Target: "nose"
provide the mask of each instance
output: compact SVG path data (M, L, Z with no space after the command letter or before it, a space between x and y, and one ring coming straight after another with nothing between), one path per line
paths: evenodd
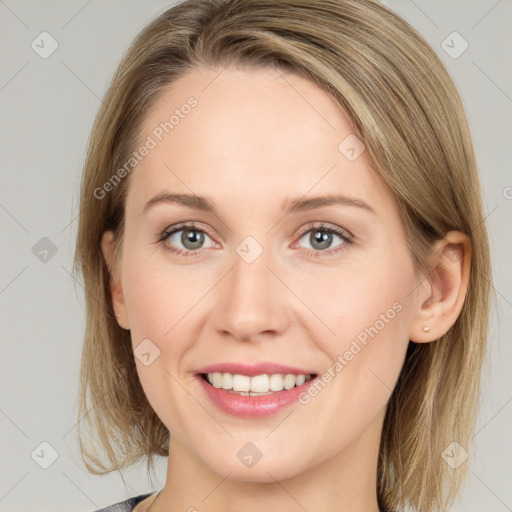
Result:
M255 261L249 262L237 253L233 256L231 269L221 282L216 288L216 300L214 308L214 325L220 335L226 337L230 336L241 341L252 341L277 337L286 331L290 323L293 295L283 282L267 254L263 252Z

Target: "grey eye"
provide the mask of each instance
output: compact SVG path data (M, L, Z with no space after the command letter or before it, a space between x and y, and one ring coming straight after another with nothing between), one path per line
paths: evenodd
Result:
M343 237L324 228L313 228L313 229L304 234L300 239L306 238L311 245L311 249L320 251L333 248L331 246L333 242L333 237L339 238L343 243L338 245L343 245L344 241Z
M205 237L211 240L209 236L204 232L196 228L190 228L184 227L170 234L168 238L171 244L179 247L178 242L182 244L185 250L194 250L203 248L203 245L205 241Z

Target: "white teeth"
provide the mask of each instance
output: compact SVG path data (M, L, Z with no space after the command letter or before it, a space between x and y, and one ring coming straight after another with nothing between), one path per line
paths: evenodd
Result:
M217 388L221 388L223 383L223 378L221 373L216 372L214 373L213 373L211 381L212 385Z
M287 374L283 380L284 388L288 390L294 387L296 382L296 376L292 374Z
M229 373L223 373L222 388L225 389L232 389L233 387L233 375Z
M251 377L243 375L238 374L234 374L236 375L233 375L233 384L232 389L235 391L250 391L251 389Z
M264 374L264 375L253 376L251 379L251 383L250 390L254 392L268 392L269 390L269 379L268 375Z
M271 391L281 391L283 388L283 378L281 374L274 374L270 376L269 383L269 387Z
M237 392L245 396L255 394L266 394L270 392L282 391L284 389L289 390L296 386L300 386L306 381L311 379L311 375L279 374L264 374L251 377L245 375L215 372L207 374L207 379L214 387Z

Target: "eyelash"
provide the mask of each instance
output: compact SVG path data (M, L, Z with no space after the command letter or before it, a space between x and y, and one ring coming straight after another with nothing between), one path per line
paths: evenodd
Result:
M311 249L307 249L308 252L315 257L319 257L321 255L329 255L343 251L346 244L351 245L354 241L354 236L349 234L345 231L333 226L322 224L318 226L311 226L300 233L299 240L307 233L311 231L321 231L338 235L344 242L341 246L335 249L330 249L322 251ZM200 232L205 234L212 238L207 231L193 223L185 223L167 229L158 236L157 243L162 243L165 249L171 253L181 257L186 257L199 254L200 250L191 251L187 250L177 249L165 244L165 241L174 233L187 229Z

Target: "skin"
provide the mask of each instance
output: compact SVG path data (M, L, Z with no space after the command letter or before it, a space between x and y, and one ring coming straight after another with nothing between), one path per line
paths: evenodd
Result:
M430 282L416 275L393 193L372 167L367 150L351 162L337 149L341 141L355 130L346 116L323 90L298 75L264 69L192 69L165 91L142 125L141 141L192 95L199 103L133 170L126 203L126 221L121 260L113 268L112 301L120 326L130 330L134 349L148 337L161 353L148 367L135 358L138 375L150 404L172 434L164 489L138 504L136 512L229 511L377 511L376 476L379 442L388 399L400 373L409 340L419 343L433 342L453 325L462 307L469 276L470 253L467 236L453 230L435 245L430 262L435 271ZM205 397L193 372L211 363L271 361L306 369L322 375L363 329L372 325L397 301L403 307L307 405L296 403L269 417L256 419L237 418L220 411ZM375 212L352 206L335 205L284 215L280 208L284 200L337 193L366 202ZM217 208L217 215L175 204L160 204L143 213L144 204L162 191L208 196ZM207 231L203 245L183 244L180 232L156 244L163 230L183 222L193 222ZM355 237L351 245L335 234L325 247L313 240L319 223L341 228ZM235 250L250 235L264 252L250 265ZM250 469L240 462L236 453L249 441L263 454ZM113 263L112 232L105 232L101 247L107 263ZM198 253L180 257L165 251L165 244Z

